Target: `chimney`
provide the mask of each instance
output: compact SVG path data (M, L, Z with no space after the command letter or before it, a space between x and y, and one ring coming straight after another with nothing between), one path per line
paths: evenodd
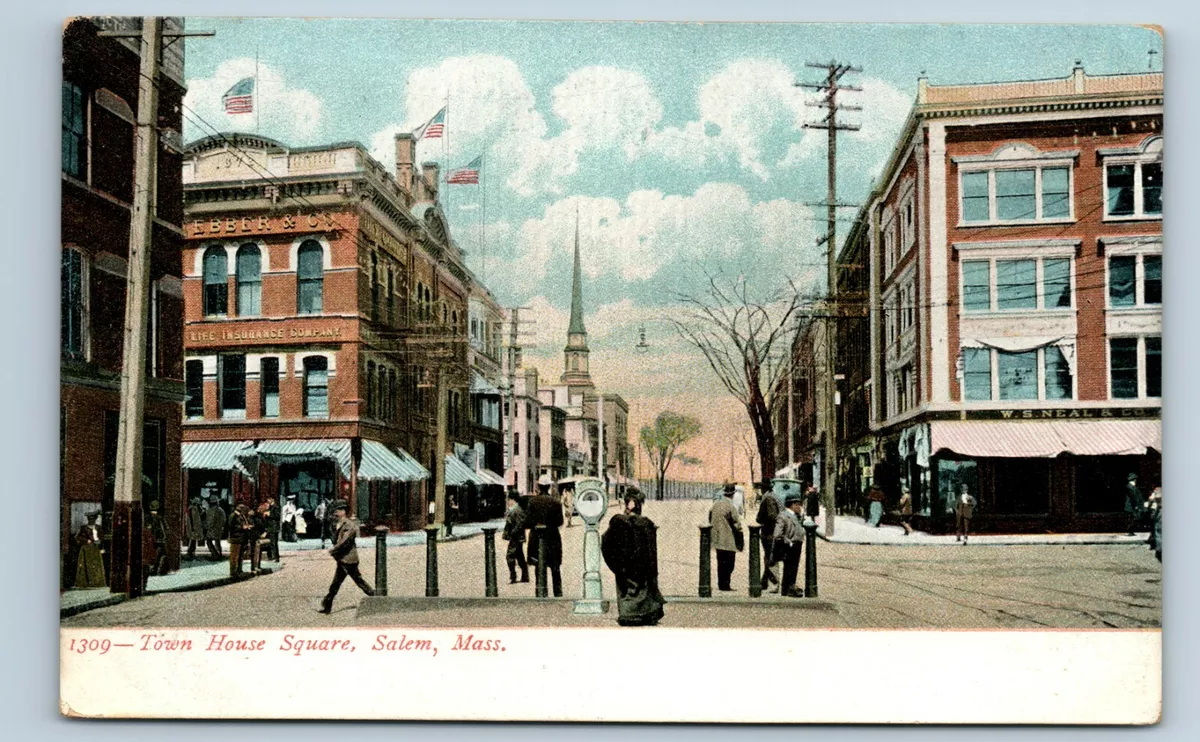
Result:
M1085 92L1085 73L1082 61L1077 59L1072 72L1072 77L1074 85L1074 93L1081 94Z
M412 194L413 188L413 168L415 156L415 141L412 133L396 133L395 141L396 178L402 190Z
M436 202L439 189L439 166L437 162L432 161L422 162L422 173L424 177L426 194L427 199Z
M921 74L918 78L918 87L917 104L923 104L927 102L928 90L928 79L924 70L922 69Z

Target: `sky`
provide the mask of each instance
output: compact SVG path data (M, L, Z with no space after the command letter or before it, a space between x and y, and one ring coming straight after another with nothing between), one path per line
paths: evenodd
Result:
M722 390L700 355L680 340L664 318L678 315L680 294L696 294L712 274L731 281L742 276L754 291L766 296L791 278L808 293L823 290L824 209L807 205L826 198L825 131L803 128L820 115L798 82L816 82L822 74L805 63L835 60L862 68L842 80L863 90L844 94L844 102L864 109L842 117L861 129L839 135L838 201L862 203L889 155L915 97L919 76L937 84L1066 77L1078 59L1091 75L1161 70L1162 39L1151 29L1132 26L682 23L193 18L187 29L216 31L216 36L186 41L185 141L228 131L256 132L295 147L357 140L389 169L394 168L393 135L416 129L447 105L447 139L419 141L417 158L454 169L482 156L480 185L442 187L453 238L466 251L468 264L505 306L525 306L525 361L553 383L561 372L570 297L571 251L578 217L592 373L600 391L621 394L630 404L630 435L666 408L700 417L705 432L685 449L702 463L672 472L684 479L749 478L746 413ZM258 74L257 114L225 115L219 99L238 79ZM644 327L648 348L634 349Z

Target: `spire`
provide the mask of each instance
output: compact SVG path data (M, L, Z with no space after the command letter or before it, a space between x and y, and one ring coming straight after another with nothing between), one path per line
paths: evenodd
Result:
M577 334L586 334L583 318L582 297L581 268L579 241L579 215L577 207L574 243L574 259L572 288L571 311L568 335Z

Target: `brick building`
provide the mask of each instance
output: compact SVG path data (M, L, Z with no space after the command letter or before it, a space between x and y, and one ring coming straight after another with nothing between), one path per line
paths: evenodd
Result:
M985 530L1122 530L1125 478L1135 472L1144 491L1159 483L1161 441L1162 73L1090 76L1078 65L1068 78L935 87L920 79L917 99L901 136L840 255L838 348L841 439L839 470L857 491L875 478L894 499L902 486L912 490L919 521L931 528L952 527L953 494L964 483L979 500L976 522ZM864 282L852 272L859 264L870 268ZM865 339L860 322L865 314L869 327Z
M191 144L183 165L187 213L184 276L187 401L184 428L184 459L189 497L210 496L227 503L293 496L309 515L323 496L344 496L361 522L408 530L424 526L431 511L431 474L443 458L446 486L458 489L460 508L473 509L469 500L486 481L456 453L476 450L477 417L472 404L472 365L495 355L480 335L475 348L468 333L469 300L487 295L465 266L463 253L453 242L438 202L439 172L434 162L415 169L413 137L397 135L397 171L389 174L356 142L296 149L263 137L221 133ZM438 450L438 390L444 395L445 449Z
M99 30L140 32L141 18L77 18L67 23L63 38L61 206L60 535L64 586L73 583L71 538L91 512L101 512L102 536L107 543L113 506L129 236L132 206L136 112L139 92L140 38L101 38ZM183 40L179 38L165 48L159 84L158 123L161 132L157 176L157 205L152 229L150 319L147 351L142 506L158 500L170 540L178 541L182 523L180 472L181 407L183 400L182 326L183 296L180 267L182 211L181 158L177 147L184 93ZM163 24L164 34L182 33L182 19L168 17ZM178 550L168 550L168 568L178 568Z

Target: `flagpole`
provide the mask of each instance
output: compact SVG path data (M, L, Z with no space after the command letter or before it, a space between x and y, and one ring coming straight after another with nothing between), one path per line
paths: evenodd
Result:
M487 270L486 231L486 181L483 176L482 172L483 168L483 159L481 157L479 173L479 183L481 191L481 229L480 248L482 265L481 268L481 279L486 288Z
M443 178L447 177L450 171L450 125L450 115L449 111L450 107L450 97L449 88L447 88L443 133L444 149L444 160L445 164L441 171L447 174ZM449 202L450 190L447 186L443 199L444 209L447 224L449 227ZM439 191L442 184L438 184Z
M261 98L260 94L261 88L261 83L259 73L259 52L256 45L255 69L253 93L253 100L255 116L255 133L259 134L259 118L261 106Z

